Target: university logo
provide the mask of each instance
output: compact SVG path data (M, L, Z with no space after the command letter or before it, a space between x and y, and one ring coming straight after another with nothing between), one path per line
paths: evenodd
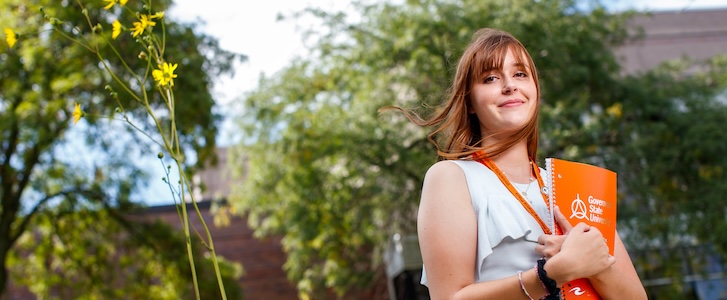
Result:
M571 207L572 215L568 218L573 219L571 218L576 217L578 219L584 219L589 220L587 214L587 207L585 203L579 198L579 194L577 194L576 199L572 200Z

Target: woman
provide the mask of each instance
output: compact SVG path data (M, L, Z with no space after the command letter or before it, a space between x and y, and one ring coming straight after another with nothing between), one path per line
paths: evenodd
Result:
M429 138L437 147L442 160L431 166L425 177L418 217L418 234L424 266L423 284L428 286L432 299L559 299L557 288L574 279L587 278L603 299L646 299L646 294L621 239L616 233L614 256L609 255L602 233L582 223L572 228L557 208L550 212L547 204L548 199L540 192L542 181L537 179L545 172L534 163L538 144L538 124L539 82L533 61L522 44L508 33L493 29L480 29L465 50L458 64L449 99L431 119L425 120L399 107L411 121L421 126L437 126ZM548 234L553 228L551 212L564 232L561 236Z

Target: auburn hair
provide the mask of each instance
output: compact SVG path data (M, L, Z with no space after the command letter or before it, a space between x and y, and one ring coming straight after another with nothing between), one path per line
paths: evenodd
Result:
M393 109L403 112L408 119L419 126L426 127L434 126L435 128L426 138L436 146L439 157L443 159L460 159L470 157L473 153L483 150L486 156L493 157L498 155L524 139L527 140L528 155L532 159L536 158L538 147L538 107L524 126L502 132L489 133L486 137L480 131L480 123L476 114L470 113L471 103L470 95L474 84L483 79L484 75L491 70L501 70L508 52L512 51L517 63L524 65L526 70L534 81L536 88L536 98L539 103L540 93L539 82L534 62L524 46L517 39L507 32L490 28L483 28L476 32L460 58L452 84L449 90L449 97L430 118L424 119L412 111L395 106L388 106L383 109ZM485 147L482 142L486 139L494 136L500 137L496 142Z

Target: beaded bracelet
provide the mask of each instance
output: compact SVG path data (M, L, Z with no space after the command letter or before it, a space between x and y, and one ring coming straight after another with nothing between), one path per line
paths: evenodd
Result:
M544 269L545 259L539 259L537 262L537 273L538 277L547 290L548 294L544 299L549 300L555 300L560 299L560 290L557 285L555 281L547 276L546 270Z
M539 279L539 278L538 276L538 281L539 281L544 291L548 292L548 290L544 283ZM535 274L537 275L538 273L538 267L537 263L534 267Z
M523 282L522 277L522 271L518 271L517 274L520 285L521 288L524 293L528 298L530 300L534 300L530 295L526 289Z

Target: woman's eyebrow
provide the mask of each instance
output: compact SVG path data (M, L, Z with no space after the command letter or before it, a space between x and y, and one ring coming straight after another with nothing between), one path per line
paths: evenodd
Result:
M493 66L489 66L491 67L486 67L482 69L482 71L483 73L501 69L502 68L500 68Z

